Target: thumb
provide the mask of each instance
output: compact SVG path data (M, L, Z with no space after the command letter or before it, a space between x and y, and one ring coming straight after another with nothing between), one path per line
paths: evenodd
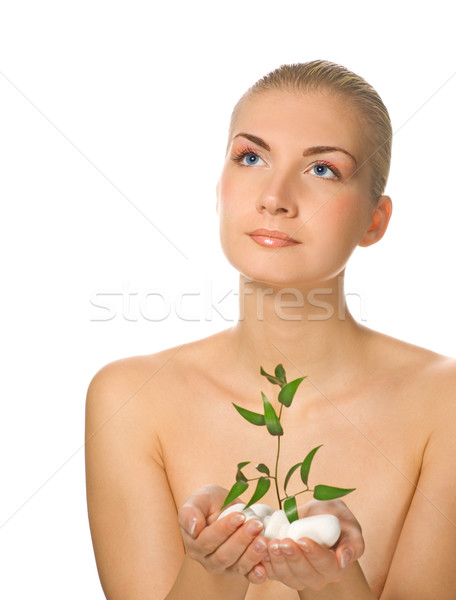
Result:
M178 516L178 521L180 528L193 538L196 538L204 528L206 523L203 514L196 507L188 505L184 505L179 509Z

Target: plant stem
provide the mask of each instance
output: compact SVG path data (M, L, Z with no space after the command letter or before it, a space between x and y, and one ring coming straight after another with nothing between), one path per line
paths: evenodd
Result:
M279 504L279 509L282 509L282 502L280 497L280 493L278 485L278 466L280 451L280 440L281 436L278 436L277 454L276 459L275 470L275 474L274 478L275 482L277 496Z
M296 493L292 495L295 496L305 493L309 492L313 492L314 490L307 487L307 489L301 491ZM287 494L285 497L280 500L282 501L286 500L289 496Z
M278 467L280 454L280 450L281 436L278 436L277 443L277 450L275 468L275 472L274 481L275 479L276 492L278 500L279 505L279 509L282 509L282 501L280 497L280 493L278 483ZM279 416L278 414L279 421L280 423L281 415L282 415L283 403L280 407Z

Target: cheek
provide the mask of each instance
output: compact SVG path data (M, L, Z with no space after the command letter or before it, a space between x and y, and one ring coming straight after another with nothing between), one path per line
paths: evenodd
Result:
M322 226L334 233L334 239L341 239L341 235L350 245L357 245L367 227L368 219L368 199L361 195L346 194L342 195L337 194L327 204L321 212L321 217L320 221Z
M241 208L246 203L241 200L243 195L240 190L240 186L235 184L236 182L233 177L223 177L220 179L218 196L219 206L219 213L220 217L228 217L230 220L234 215L238 213Z

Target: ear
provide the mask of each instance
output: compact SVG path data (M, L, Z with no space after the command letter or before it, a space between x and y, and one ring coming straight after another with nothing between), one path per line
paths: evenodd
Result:
M216 187L216 212L218 216L219 214L219 193L220 181L218 181Z
M379 197L377 205L373 212L370 226L366 231L363 237L359 243L359 246L366 247L378 242L383 236L388 226L392 212L392 202L390 197L383 195Z

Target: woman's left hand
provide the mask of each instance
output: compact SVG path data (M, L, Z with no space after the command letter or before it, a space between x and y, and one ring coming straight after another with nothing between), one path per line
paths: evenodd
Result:
M336 545L330 550L307 538L300 539L297 543L288 538L281 540L271 540L268 544L268 554L261 561L269 578L279 581L291 588L297 590L307 589L317 591L322 589L330 583L341 581L347 572L347 568L360 558L364 550L364 541L359 523L343 501L339 500L330 501L311 501L300 509L300 518L324 513L333 514L339 518L341 525L341 535Z

